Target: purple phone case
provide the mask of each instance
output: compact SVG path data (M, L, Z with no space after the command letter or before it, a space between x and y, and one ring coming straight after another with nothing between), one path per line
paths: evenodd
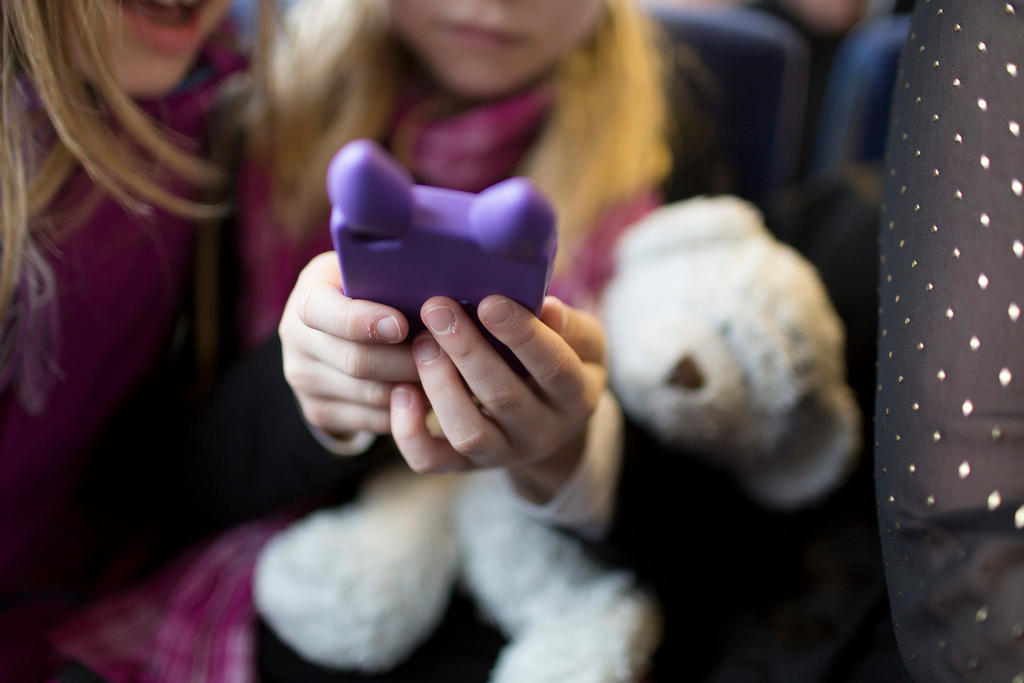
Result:
M434 294L452 297L472 312L484 297L494 294L507 295L538 315L550 281L557 244L554 210L532 182L518 177L499 182L477 194L414 184L408 172L375 142L359 139L343 146L331 161L327 176L327 188L332 207L330 226L332 240L340 262L344 293L350 297L375 301L395 307L407 317L413 334L423 328L419 313L422 303Z

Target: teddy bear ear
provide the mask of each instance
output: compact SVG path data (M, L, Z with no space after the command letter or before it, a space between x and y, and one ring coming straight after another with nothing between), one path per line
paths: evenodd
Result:
M346 228L368 237L399 237L411 224L413 213L413 182L408 172L377 144L369 140L362 139L348 143L336 153L330 164L327 175L327 192L334 210L341 214Z
M550 203L530 181L520 176L503 181L484 190L473 199L469 209L468 220L471 233L479 245L485 250L516 258L527 259L538 258L552 250L556 239L555 215Z

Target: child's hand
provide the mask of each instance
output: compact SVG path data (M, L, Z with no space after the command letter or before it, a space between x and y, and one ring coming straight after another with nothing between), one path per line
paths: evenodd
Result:
M586 425L605 387L604 334L599 322L591 315L572 309L553 297L546 298L540 319L518 304L502 296L490 296L478 306L478 315L490 332L513 351L531 375L529 381L516 374L483 337L468 314L455 301L442 297L430 298L420 310L428 329L413 340L413 353L421 384L398 384L391 393L391 425L394 439L410 466L419 473L506 466L522 495L544 503L572 474L582 454ZM429 403L446 438L434 438L424 425Z
M394 382L415 382L419 378L408 344L400 344L410 329L403 315L392 308L372 302L350 299L342 294L339 264L333 251L314 258L301 273L286 305L279 328L285 377L295 393L307 422L330 435L342 437L360 431L384 434L390 430L389 400Z

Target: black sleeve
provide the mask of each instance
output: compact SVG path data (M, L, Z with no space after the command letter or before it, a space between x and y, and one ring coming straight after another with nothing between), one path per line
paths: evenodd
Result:
M206 310L198 303L207 300L190 295L192 335L211 327L217 330L216 358L201 359L198 342L190 339L194 379L192 413L183 423L191 427L182 437L187 443L167 458L170 471L164 487L179 504L184 534L191 537L265 514L277 507L304 501L333 502L350 496L375 457L387 457L396 452L389 438L378 439L368 453L353 458L332 455L313 437L302 416L293 393L283 376L280 340L276 333L255 349L243 352L238 333L238 308L243 284L237 215L217 226L215 243L203 244L213 256L211 261L198 260L197 269L214 262L205 284L215 292L213 308ZM211 123L211 138L219 143L213 153L230 172L228 177L237 180L244 157L241 132L234 127L233 113L246 93L244 87L229 87ZM233 185L227 196L240 196L238 185ZM204 313L215 316L216 322L204 318Z
M292 391L283 376L280 341L276 334L232 366L202 409L194 439L195 447L182 452L178 464L184 504L197 527L211 529L243 520L305 497L326 495L340 487L353 487L375 458L388 456L394 447L388 438L379 438L368 453L357 456L336 456L325 449L312 435L302 416Z
M997 0L957 3L920 0L913 14L910 37L902 52L888 145L881 227L881 301L875 435L875 478L881 537L895 628L904 660L918 680L1024 681L1024 320L1019 319L1024 293L1024 2Z
M279 342L276 335L259 348L230 365L210 393L197 396L189 393L192 364L169 359L128 399L96 441L94 462L80 484L80 495L101 532L95 541L97 561L110 557L130 544L139 544L154 562L170 556L196 538L268 513L281 506L337 502L351 497L366 471L381 460L399 456L391 438L379 438L368 453L353 457L335 457L314 440L302 417L291 390L283 377Z

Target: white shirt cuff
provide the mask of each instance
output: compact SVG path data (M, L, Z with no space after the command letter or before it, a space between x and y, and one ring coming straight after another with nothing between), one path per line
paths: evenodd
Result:
M588 423L584 453L575 472L548 502L541 505L530 502L517 495L513 484L507 475L501 477L518 510L547 524L569 528L587 538L598 539L606 535L611 523L622 460L624 423L621 410L614 396L606 389Z
M367 431L359 431L345 437L335 437L307 423L307 426L314 437L326 450L337 456L355 456L366 452L378 437L375 433Z

